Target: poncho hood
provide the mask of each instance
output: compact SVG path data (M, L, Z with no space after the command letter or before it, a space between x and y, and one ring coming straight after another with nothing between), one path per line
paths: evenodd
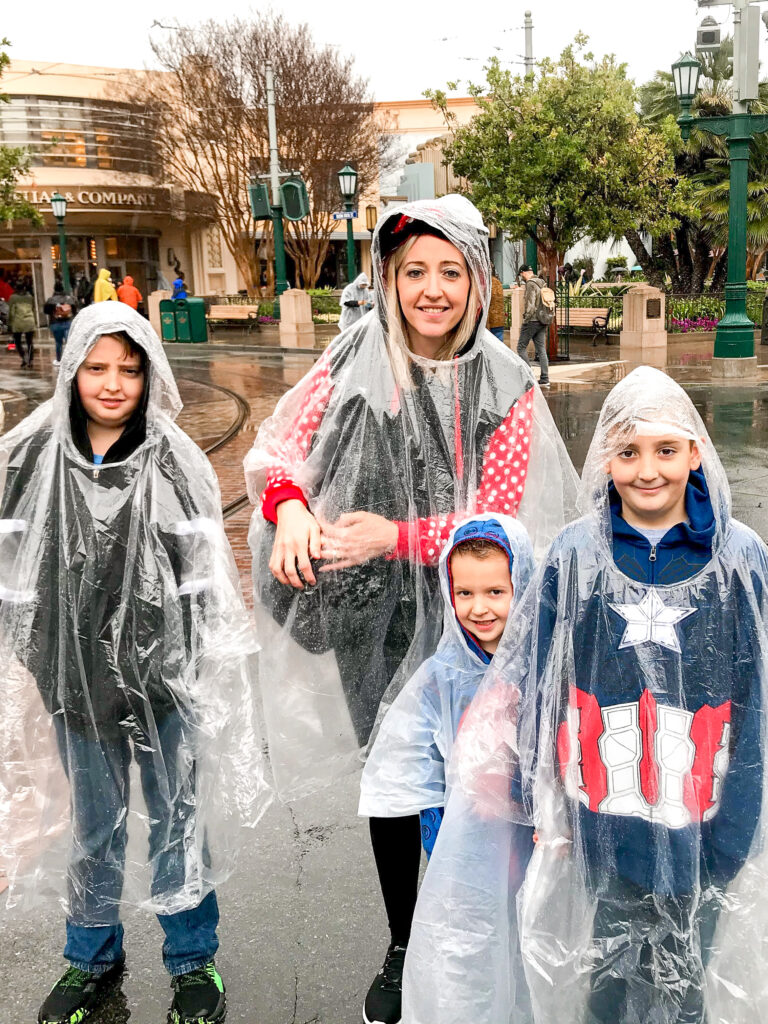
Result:
M145 351L148 360L149 390L146 405L146 417L148 425L163 417L175 419L182 408L182 402L168 361L159 338L147 320L130 307L122 303L98 303L86 307L74 318L64 351L52 403L53 418L56 423L67 422L73 381L79 367L90 351L103 335L125 332Z
M388 209L379 220L372 241L371 253L376 306L380 316L386 317L386 259L413 234L436 234L453 244L464 257L469 271L476 283L482 306L479 327L485 327L491 291L491 266L488 251L488 232L476 207L465 197L453 193L439 199L415 201Z
M457 546L468 540L486 540L497 546L508 558L512 585L514 590L513 605L520 599L534 570L533 548L525 527L510 517L498 514L474 516L455 527L441 555L439 565L441 591L444 604L444 638L449 637L464 643L473 657L486 666L492 658L481 647L476 637L462 627L456 614L453 598L450 559Z
M687 500L710 503L715 523L712 545L714 551L721 547L729 524L731 512L731 496L727 477L702 420L684 389L662 371L643 365L634 370L615 386L605 400L584 465L579 496L579 510L585 514L595 513L598 518L601 540L609 552L612 534L611 519L611 499L614 492L606 464L637 436L655 436L678 437L695 443L701 455L701 472L692 475L695 485Z

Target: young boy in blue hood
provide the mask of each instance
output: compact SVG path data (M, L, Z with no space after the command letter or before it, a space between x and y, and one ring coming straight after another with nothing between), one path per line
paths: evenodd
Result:
M359 814L376 818L404 817L418 812L421 816L423 845L429 857L436 840L448 794L446 769L462 719L475 695L503 635L512 610L523 593L534 569L533 550L526 530L512 518L499 514L478 515L456 526L440 557L439 572L444 608L443 636L434 655L426 661L403 689L384 718L362 776ZM401 978L411 922L412 898L404 898L402 906L386 906L393 939L385 964L386 986L374 983L364 1008L364 1020L369 1024L380 1021L389 1024L400 1019Z

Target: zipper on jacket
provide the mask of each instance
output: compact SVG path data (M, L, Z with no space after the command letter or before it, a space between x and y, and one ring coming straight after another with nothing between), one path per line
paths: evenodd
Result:
M93 477L94 479L98 479L99 478L100 470L101 469L97 468L94 471Z
M656 549L656 545L652 545L651 550L649 556L649 561L654 563L657 559Z

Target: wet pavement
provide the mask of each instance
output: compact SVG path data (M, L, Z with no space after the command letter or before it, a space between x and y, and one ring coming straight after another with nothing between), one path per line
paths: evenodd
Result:
M354 774L336 787L290 806L274 805L254 833L248 833L237 873L219 893L222 916L217 964L228 986L229 1020L257 1024L359 1024L364 994L382 959L388 937L364 821L356 817L358 778ZM185 404L179 423L205 449L235 426L244 412L239 394L248 404L246 420L237 436L209 456L219 476L224 506L243 494L242 460L262 419L270 413L277 399L306 372L317 353L282 354L265 345L168 346ZM734 513L768 540L768 382L714 385L693 357L671 373L681 378L705 421L723 461L733 489ZM63 914L59 907L51 906L23 916L0 909L0 1024L35 1022L38 1005L62 968ZM130 909L125 916L128 968L122 987L92 1019L97 1024L163 1024L172 993L160 959L162 933L156 921ZM577 468L581 467L603 399L618 371L605 365L594 380L585 380L561 363L547 400ZM0 349L0 398L6 410L6 431L52 392L55 371L45 348L37 357L38 369L22 374L16 356ZM247 598L250 594L250 569L247 542L249 506L226 520ZM616 360L616 348L582 356Z

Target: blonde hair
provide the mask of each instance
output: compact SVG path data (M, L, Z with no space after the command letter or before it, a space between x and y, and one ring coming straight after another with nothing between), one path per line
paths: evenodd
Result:
M387 306L387 324L390 349L393 354L399 351L400 357L405 357L410 348L408 341L408 326L402 311L397 290L397 274L408 253L421 235L414 235L392 252L387 261L385 271L385 291ZM470 279L470 287L465 311L460 321L448 335L434 357L437 360L447 361L452 359L471 338L476 328L479 308L481 304L479 288L474 276L467 266Z

